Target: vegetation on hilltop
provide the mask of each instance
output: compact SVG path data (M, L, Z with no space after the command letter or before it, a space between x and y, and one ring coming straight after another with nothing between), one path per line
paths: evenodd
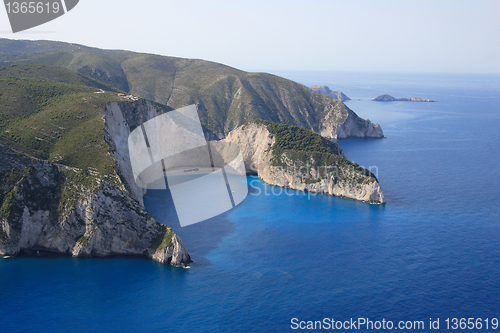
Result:
M61 67L91 78L104 84L140 97L154 101L173 109L192 104L197 105L202 124L213 133L222 138L231 130L248 121L259 119L265 119L272 122L294 124L319 133L325 133L324 126L325 118L334 125L327 127L327 136L336 137L336 123L340 124L347 118L348 110L342 103L327 96L314 93L301 84L274 75L263 73L250 73L217 63L195 59L186 59L125 51L101 50L80 45L43 41L37 42L11 41L0 38L0 65L2 60L9 64L41 64Z
M265 125L268 130L273 136L275 140L274 144L269 148L272 152L273 156L272 163L275 166L280 166L287 170L288 165L286 159L303 163L308 163L310 169L320 170L320 172L328 170L323 167L327 166L344 170L338 175L347 175L347 169L369 178L365 181L375 181L376 177L373 173L357 164L350 161L344 157L341 149L336 143L332 142L313 132L297 126L284 124L278 124L260 119L249 123L253 123ZM321 179L316 177L315 182ZM323 177L326 175L319 175Z
M31 184L30 191L24 194L26 200L46 208L53 204L59 216L67 214L89 192L99 189L100 179L104 179L112 184L119 185L119 180L115 171L115 162L109 153L110 146L104 141L104 121L100 113L101 108L106 104L113 101L124 101L117 94L100 90L104 85L77 73L55 67L26 65L4 67L0 68L0 143L19 152L16 159L28 167L23 170L15 166L10 172L9 167L4 165L4 172L0 172L0 217L7 220L16 211L14 203L16 194L20 187L16 185L23 180L38 178L29 174L35 161L30 159L27 155L71 167L62 171L63 177L57 180L58 185L54 189L55 193L40 193L38 184Z
M12 245L18 241L19 234L24 233L22 215L26 208L35 216L41 217L43 223L51 227L77 223L86 231L83 235L74 229L68 234L62 229L61 237L75 240L82 247L87 247L96 229L109 222L137 233L136 225L145 226L137 236L143 244L155 243L151 250L164 251L173 244L175 233L169 228L157 222L148 226L145 222L152 218L129 193L122 193L123 184L115 169L115 160L111 157L109 144L105 141L105 123L100 111L109 102L127 102L117 94L120 90L80 73L57 67L70 58L60 52L53 57L38 54L33 58L45 60L47 64L31 64L26 60L23 64L0 67L0 147L2 158L0 166L0 217L6 228L0 228L0 244ZM110 209L116 206L119 216L102 212L86 221L73 213L77 205L90 207L94 198L97 203L101 200L114 201ZM169 110L171 108L152 102L157 109ZM11 57L0 49L0 60ZM68 168L50 163L44 160L64 165ZM28 60L26 56L22 54L21 59ZM144 253L150 253L150 249L146 248ZM129 216L138 218L128 220ZM9 235L3 230L10 230ZM98 242L106 237L99 237Z

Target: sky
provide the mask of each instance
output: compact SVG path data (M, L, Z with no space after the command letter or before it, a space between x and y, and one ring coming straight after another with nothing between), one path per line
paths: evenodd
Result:
M41 39L62 41L109 49L120 49L171 56L209 60L249 71L289 70L399 72L457 72L500 73L500 0L344 0L266 0L226 0L81 0L75 8L60 18L23 32L12 34L5 8L0 8L0 38L37 40Z

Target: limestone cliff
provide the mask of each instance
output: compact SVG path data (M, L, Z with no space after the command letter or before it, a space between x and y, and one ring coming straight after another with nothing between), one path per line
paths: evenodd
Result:
M190 258L180 238L168 227L157 222L144 208L142 201L144 190L136 186L133 177L128 149L128 135L139 125L168 110L144 100L132 102L110 102L102 106L95 130L104 128L103 135L94 137L101 147L109 147L99 153L105 154L115 167L95 169L91 167L71 167L58 164L59 155L53 155L51 161L29 156L0 144L0 255L14 255L39 251L63 253L78 257L83 256L140 255L163 263L180 266L190 263ZM332 142L310 131L300 127L261 121L255 121L232 131L225 140L239 144L243 153L248 173L257 173L267 183L299 190L322 193L373 203L384 203L384 197L376 178L366 170L346 160L340 148ZM329 128L339 137L350 137L359 128L358 117L339 102L327 115L343 124ZM373 123L362 130L366 133L377 130L377 126ZM75 148L88 145L82 142Z
M34 64L57 65L73 72L83 74L87 83L97 87L110 86L104 90L118 89L138 97L154 101L170 108L175 109L196 103L202 124L219 138L223 138L232 130L248 121L263 119L276 123L292 124L303 127L331 139L339 139L349 137L371 137L380 138L384 136L380 126L358 117L341 102L348 97L334 92L327 88L323 89L328 95L314 93L302 84L272 74L247 72L217 63L201 60L169 57L125 51L103 50L72 44L43 41L8 41L0 39L0 49L5 49L8 55L1 59L11 64L23 65L28 61ZM9 75L26 75L24 70L8 69ZM73 82L84 79L80 77L72 80Z
M158 111L147 101L140 101L133 103L110 103L102 110L105 121L105 139L110 146L110 154L116 160L115 172L105 174L97 172L91 168L84 170L65 166L25 155L0 144L0 203L0 255L14 255L36 251L44 251L70 254L75 257L88 256L135 255L145 256L162 263L178 266L183 266L191 261L181 239L168 227L157 222L144 208L142 202L142 190L133 183L126 142L131 128L156 115Z
M275 124L264 121L257 121L245 124L230 132L223 141L238 144L242 152L247 173L256 174L264 181L269 184L304 191L327 194L376 204L385 203L385 198L377 179L371 172L347 160L342 151L337 145L315 134L295 126Z

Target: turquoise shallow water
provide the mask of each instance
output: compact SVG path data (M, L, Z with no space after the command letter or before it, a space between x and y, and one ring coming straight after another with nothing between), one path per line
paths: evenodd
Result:
M348 158L377 172L388 203L383 207L322 195L311 195L272 187L249 177L250 196L234 210L205 222L182 228L178 224L168 191L149 191L145 206L158 220L169 223L182 238L195 262L187 269L167 267L145 259L115 258L111 259L23 258L0 260L0 332L56 331L240 332L291 332L291 319L310 320L364 318L395 321L441 319L441 332L447 317L500 318L500 171L500 78L492 76L409 75L342 73L280 73L307 85L324 84L343 91L354 100L345 103L363 117L380 123L387 138L380 140L344 140L339 142ZM386 92L397 97L420 97L436 99L438 103L372 102L368 99Z

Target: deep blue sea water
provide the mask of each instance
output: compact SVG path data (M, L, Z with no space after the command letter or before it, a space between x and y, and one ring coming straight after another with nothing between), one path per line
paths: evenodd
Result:
M341 90L353 99L345 103L361 116L381 124L387 139L338 141L347 157L377 173L388 205L378 206L322 195L310 195L269 186L250 177L250 196L236 209L208 221L181 228L170 205L168 192L151 191L145 201L147 208L158 220L169 223L182 238L194 261L190 269L174 268L143 259L121 258L106 259L40 258L0 259L0 332L290 332L292 318L306 321L333 318L340 320L363 317L372 320L410 321L423 320L429 332L429 319L440 319L440 331L446 331L445 318L500 318L500 76L480 75L276 72L306 85L325 84L334 90ZM371 98L384 93L399 97L421 97L435 99L438 103L394 102L371 102Z

